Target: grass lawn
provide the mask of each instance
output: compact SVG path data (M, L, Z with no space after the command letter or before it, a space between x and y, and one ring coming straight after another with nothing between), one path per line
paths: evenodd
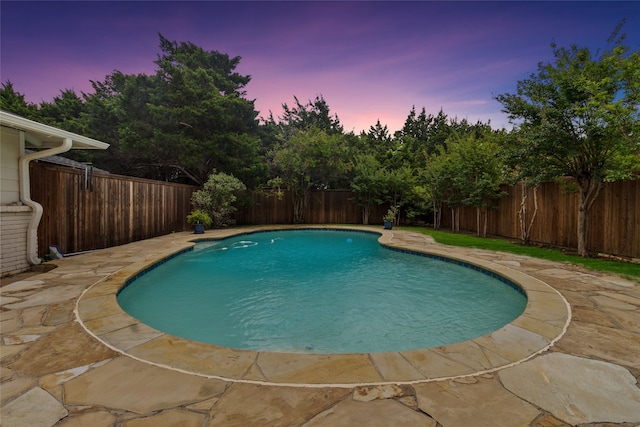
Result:
M603 258L584 258L566 253L559 249L530 246L524 246L505 239L475 237L471 235L430 229L422 227L403 227L398 228L432 236L437 242L448 245L506 252L535 257L560 262L565 262L582 266L593 270L618 274L640 282L640 264L619 261Z

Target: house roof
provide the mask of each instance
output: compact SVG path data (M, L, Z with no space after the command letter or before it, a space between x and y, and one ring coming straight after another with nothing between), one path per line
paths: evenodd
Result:
M17 129L25 132L25 139L27 146L38 149L52 148L58 146L66 139L71 139L72 143L71 149L107 149L109 144L93 139L37 122L0 110L0 125Z
M39 161L78 169L83 169L91 164L78 162L74 160L65 157L53 155L54 156L48 156L37 159ZM109 174L111 172L92 166L93 172L97 172ZM29 154L35 151L32 150L26 149L24 154Z

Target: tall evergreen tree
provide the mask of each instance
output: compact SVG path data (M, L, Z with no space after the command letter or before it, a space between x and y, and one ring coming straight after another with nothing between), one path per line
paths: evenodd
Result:
M198 184L202 184L213 169L234 175L252 186L256 185L263 179L265 170L259 155L259 141L257 137L257 115L253 102L245 99L244 86L250 81L250 77L238 74L235 70L241 57L231 58L227 55L214 51L207 51L189 42L172 42L160 35L161 53L156 61L158 68L154 77L140 82L141 93L135 91L128 96L135 106L138 100L147 101L142 124L142 133L136 132L135 138L128 138L123 141L127 149L134 149L149 166L172 168L186 175Z
M30 103L25 100L25 95L15 90L11 81L5 81L0 89L0 109L32 120L38 120L40 117L39 111L37 105Z
M309 100L304 106L295 95L294 97L295 105L291 108L285 102L282 106L284 112L282 117L279 117L278 126L283 137L287 138L297 132L315 128L330 134L342 134L344 130L336 114L331 115L329 106L322 95L318 95L313 101Z

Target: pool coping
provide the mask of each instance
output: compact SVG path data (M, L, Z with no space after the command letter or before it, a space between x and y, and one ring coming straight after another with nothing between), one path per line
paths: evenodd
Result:
M504 265L449 251L446 246L435 244L426 236L404 231L375 229L370 227L328 225L320 226L302 225L298 226L268 226L236 228L203 235L188 235L171 243L167 250L143 262L133 263L113 273L84 291L77 301L74 312L76 319L89 334L114 351L139 361L179 372L226 381L279 386L351 388L357 386L395 384L416 384L482 375L520 364L550 349L565 333L571 320L571 307L559 292L543 281ZM512 322L489 334L459 343L424 349L384 353L340 354L316 354L261 352L233 349L188 340L160 332L142 323L122 310L116 300L116 295L131 279L159 263L193 247L197 241L217 239L255 232L296 229L302 228L364 231L380 234L379 243L393 249L452 259L481 268L505 278L521 287L528 299L524 312Z

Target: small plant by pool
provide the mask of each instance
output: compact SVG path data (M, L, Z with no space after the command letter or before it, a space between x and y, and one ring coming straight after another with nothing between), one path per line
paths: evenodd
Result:
M497 330L520 315L526 306L526 298L520 290L488 274L451 262L389 250L377 243L378 234L351 231L297 230L264 232L237 236L229 239L199 243L194 250L175 257L134 280L119 293L118 300L123 309L146 324L172 335L233 348L276 352L339 353L391 352L438 346L468 340Z

